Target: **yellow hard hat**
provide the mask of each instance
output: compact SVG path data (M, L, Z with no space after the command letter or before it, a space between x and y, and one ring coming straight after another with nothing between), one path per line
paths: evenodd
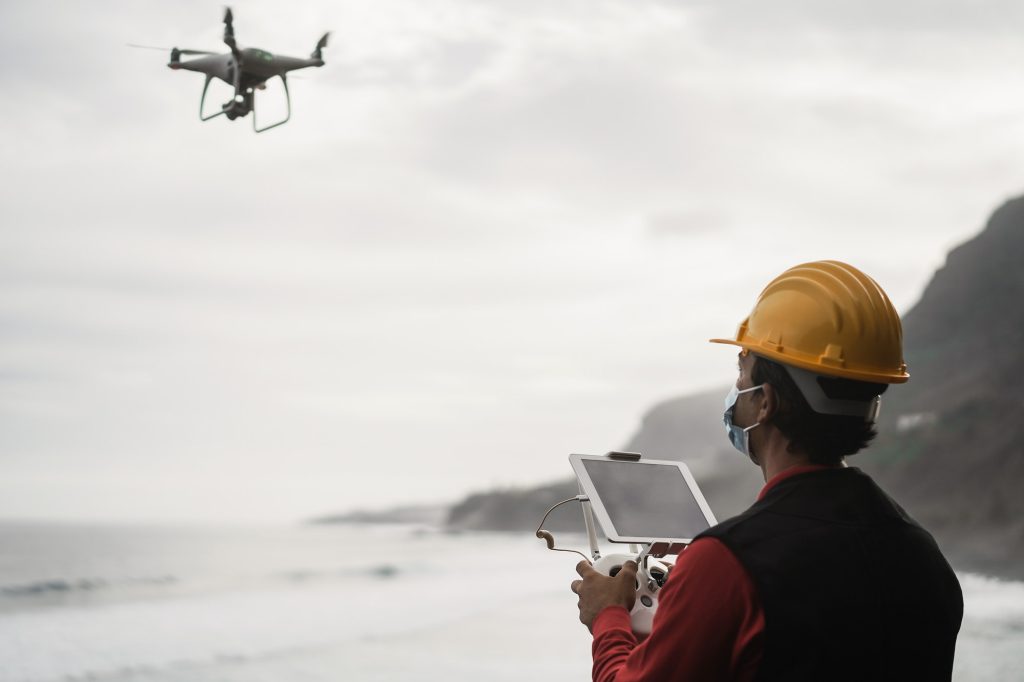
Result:
M770 359L819 374L875 383L903 383L909 379L902 353L902 327L898 314L882 288L872 279L854 267L838 261L827 260L802 264L789 269L769 283L761 293L751 313L740 325L735 339L710 339L716 343L733 344Z

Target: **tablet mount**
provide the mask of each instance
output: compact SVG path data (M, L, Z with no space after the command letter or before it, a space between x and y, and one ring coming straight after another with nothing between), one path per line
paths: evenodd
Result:
M602 556L598 543L595 523L589 497L583 494L581 485L581 494L562 501L551 507L544 515L536 532L536 537L544 539L549 550L577 553L591 563L594 569L603 574L612 577L618 574L625 562L634 560L637 564L636 589L636 599L631 613L632 627L637 635L646 636L650 632L657 606L658 593L667 578L669 566L657 560L669 554L677 554L685 546L678 543L658 542L643 545L642 549L636 544L629 544L629 553L615 553ZM575 501L581 503L591 556L589 558L578 550L556 547L553 534L542 527L550 513L560 506ZM622 461L640 461L641 453L611 451L606 456L610 459Z

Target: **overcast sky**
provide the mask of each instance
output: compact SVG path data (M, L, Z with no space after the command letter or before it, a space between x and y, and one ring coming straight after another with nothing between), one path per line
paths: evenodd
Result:
M348 508L452 500L471 490L568 477L568 452L603 452L623 444L653 402L734 380L734 353L705 340L733 332L766 282L795 263L828 257L852 262L880 282L902 312L910 308L949 248L977 233L991 209L1024 188L1024 6L1018 3L878 2L495 2L391 0L287 3L259 0L233 3L237 41L281 54L306 56L324 30L333 31L325 65L292 82L293 118L286 126L255 136L250 119L198 121L202 75L166 69L167 53L126 48L126 43L222 50L221 2L19 2L0 4L0 518L159 520L288 520ZM281 91L272 84L261 96L265 112L280 110Z

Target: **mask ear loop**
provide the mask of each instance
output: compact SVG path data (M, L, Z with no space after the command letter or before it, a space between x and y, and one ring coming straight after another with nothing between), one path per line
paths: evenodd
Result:
M578 495L562 501L551 507L544 515L535 533L537 538L544 539L549 550L574 553L578 554L584 558L589 564L592 560L578 550L575 550L555 547L555 540L553 534L543 528L544 523L551 512L558 507L569 502L576 501L584 502L590 499L584 495Z
M750 448L750 440L749 433L755 428L761 425L761 422L756 422L748 427L743 428L744 447L748 457L754 465L760 466L760 463L753 453Z

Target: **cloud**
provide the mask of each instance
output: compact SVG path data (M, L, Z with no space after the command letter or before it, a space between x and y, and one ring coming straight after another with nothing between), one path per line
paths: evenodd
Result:
M694 234L709 232L720 233L729 228L730 222L724 214L707 211L696 210L692 211L680 210L676 211L661 212L650 215L647 220L647 228L650 234L655 237L683 237Z
M882 33L900 40L919 33L938 33L962 39L966 36L983 39L995 35L1011 35L1024 19L1024 8L1009 0L979 4L965 1L932 2L928 0L911 0L894 5L880 0L871 0L855 3L821 3L814 0L789 0L768 5L754 0L743 0L724 4L711 2L695 3L690 6L700 8L696 13L710 34L728 36L736 34L789 37L793 35L827 32L834 35L863 37L867 33Z
M83 487L66 514L218 515L218 495L242 515L267 516L263 501L237 489L279 481L283 492L274 513L303 514L415 495L424 479L442 499L503 475L510 482L563 476L565 451L614 449L653 398L719 383L732 358L704 345L707 336L731 332L765 282L799 260L834 256L854 261L884 282L899 305L909 305L948 245L979 226L989 205L1017 188L1020 139L1012 91L1020 43L985 10L970 16L960 4L841 7L806 2L685 5L653 2L310 3L296 9L261 0L235 9L240 41L285 54L306 54L324 28L334 29L326 66L293 85L293 122L268 134L253 135L249 121L196 120L201 77L166 70L164 55L123 48L126 41L220 49L220 9L197 1L187 3L6 5L0 8L0 41L21 59L0 66L0 86L15 107L6 109L0 177L0 449L8 488L35 491L0 499L0 514L53 515L56 491ZM167 480L201 498L207 506L175 505ZM1007 27L1020 12L1006 6ZM113 488L124 495L99 505Z

